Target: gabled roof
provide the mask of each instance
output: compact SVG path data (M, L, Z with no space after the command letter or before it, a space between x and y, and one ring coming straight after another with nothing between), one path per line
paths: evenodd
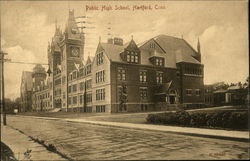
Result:
M157 55L155 56L164 57L165 59L165 66L171 68L176 68L176 63L183 62L198 64L202 64L199 61L194 58L198 53L183 39L177 38L170 36L163 35L159 35L144 42L139 45L137 45L141 51L141 64L148 65L152 65L148 58L155 54ZM122 60L120 54L120 53L124 51L133 40L132 40L122 45L117 45L109 43L99 43L98 48L99 51L104 50L107 56L110 60L115 61L121 62ZM154 41L158 46L160 52L156 51L155 52L155 53L144 48L144 45L151 41Z
M186 52L186 53L190 55L195 56L197 55L197 52L183 39L178 38L171 36L163 35L159 35L153 38L165 51L175 51L181 49Z
M116 45L107 43L101 43L99 44L100 46L105 52L108 58L113 61L122 61L120 55L120 53L124 51L124 46L120 45Z
M200 62L191 56L187 54L184 53L182 49L178 50L175 52L176 59L176 63L183 62L192 63L196 64L200 64Z
M198 53L183 39L178 38L170 36L164 35L160 35L153 38L164 50L164 51L175 54L176 56L176 62L184 62L200 64L200 62L194 58L192 57L197 56Z
M92 62L91 58L90 57L89 55L87 59L86 65L89 64L93 63Z

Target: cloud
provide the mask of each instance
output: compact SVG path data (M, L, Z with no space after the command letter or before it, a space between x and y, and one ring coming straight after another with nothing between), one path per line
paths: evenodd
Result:
M204 64L205 83L212 83L220 81L224 81L229 83L231 82L244 81L248 73L248 54L247 41L247 37L241 35L247 33L247 30L243 28L239 28L237 25L231 26L233 25L226 25L222 26L214 25L207 28L203 33L200 38L201 44L202 61Z
M15 98L20 96L19 91L20 93L20 88L22 71L31 71L33 67L33 66L25 64L5 63L5 85L6 97L11 98ZM8 53L9 54L5 57L8 58L12 58L11 61L12 62L18 61L27 62L35 62L36 60L36 58L33 52L22 48L21 46L13 46L15 47L3 48L4 51Z

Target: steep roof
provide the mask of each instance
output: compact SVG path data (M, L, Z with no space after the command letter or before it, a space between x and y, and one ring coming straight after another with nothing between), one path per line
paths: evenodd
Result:
M104 50L108 58L113 61L122 61L120 55L121 52L123 52L125 47L122 45L117 45L106 43L100 43L100 47Z
M183 62L198 64L202 64L201 63L193 57L198 55L198 53L183 39L177 38L171 36L163 35L159 35L144 42L139 44L138 47L140 48L141 52L141 64L150 65L152 65L149 60L149 59L152 55L156 55L165 58L165 63L166 67L172 68L176 68L176 63ZM99 43L98 48L99 48L103 49L108 57L111 61L116 61L121 62L122 60L120 56L120 53L124 51L125 48L129 45L132 40L122 45L118 45L107 43ZM147 43L152 40L158 45L162 52L154 51L152 54L152 51L144 50L143 47Z
M200 62L194 58L193 57L198 55L198 53L183 39L178 38L170 36L164 35L160 35L153 38L163 49L166 53L172 53L176 55L176 63L181 62L187 62L191 63L200 64Z
M192 63L196 64L200 64L200 62L191 56L187 54L185 54L187 53L182 51L184 50L180 49L176 51L175 50L176 62L176 63L183 62Z

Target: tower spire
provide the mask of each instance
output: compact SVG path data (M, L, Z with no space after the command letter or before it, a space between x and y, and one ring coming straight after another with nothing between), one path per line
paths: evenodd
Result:
M198 37L197 50L200 55L200 44L199 37Z

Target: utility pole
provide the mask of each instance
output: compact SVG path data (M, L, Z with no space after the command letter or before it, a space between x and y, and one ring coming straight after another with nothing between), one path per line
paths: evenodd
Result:
M1 62L1 97L2 95L1 100L2 100L1 103L1 112L3 116L3 125L5 126L7 124L6 117L5 101L5 97L4 95L5 93L4 88L5 90L4 85L4 63L5 61L9 61L9 59L4 59L4 55L8 55L8 54L1 51L0 50Z

